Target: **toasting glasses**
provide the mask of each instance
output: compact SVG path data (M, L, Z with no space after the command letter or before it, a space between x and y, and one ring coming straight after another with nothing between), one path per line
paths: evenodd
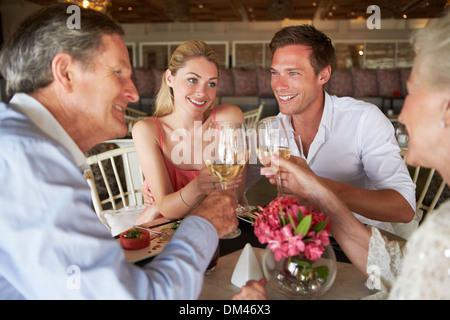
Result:
M272 162L271 158L273 154L275 154L286 159L290 159L290 152L288 136L282 120L276 117L268 117L258 122L256 126L257 142L257 155L260 161L265 167L270 167L276 174L278 171L278 164ZM281 179L279 174L277 174L277 181L279 196L283 195L281 188Z
M223 190L227 189L227 184L238 176L243 170L246 164L248 157L248 150L246 134L246 128L245 124L240 124L232 122L212 121L208 130L205 134L204 139L207 143L204 149L204 157L205 163L213 177L220 181ZM229 239L239 236L241 233L239 227L231 233L222 238ZM237 197L236 191L235 196Z

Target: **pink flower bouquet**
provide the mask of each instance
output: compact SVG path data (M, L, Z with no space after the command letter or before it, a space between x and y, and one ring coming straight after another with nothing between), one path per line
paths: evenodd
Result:
M275 260L279 261L282 259L297 256L301 254L307 259L311 261L315 261L321 257L325 247L330 244L329 237L329 226L328 219L323 213L314 211L304 206L300 206L297 199L286 197L278 197L264 208L259 207L260 212L255 212L257 218L253 224L254 228L254 232L258 239L262 244L267 243L269 248L274 254Z

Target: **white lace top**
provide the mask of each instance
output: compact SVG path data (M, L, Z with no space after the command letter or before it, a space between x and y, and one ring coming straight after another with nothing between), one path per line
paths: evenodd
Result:
M388 241L377 229L373 228L370 242L367 269L368 277L367 288L378 291L367 299L450 299L450 200L440 206L438 210L434 211L411 237L405 246L397 241Z

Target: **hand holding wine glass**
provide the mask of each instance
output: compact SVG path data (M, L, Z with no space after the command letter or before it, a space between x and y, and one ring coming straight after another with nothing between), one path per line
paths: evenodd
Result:
M223 189L226 190L228 182L231 181L241 174L246 164L248 151L247 146L245 124L240 124L232 122L212 122L207 132L204 137L204 140L207 144L204 149L204 161L212 176L219 180ZM223 238L233 238L240 235L240 230L236 229L233 233Z
M271 158L273 154L286 159L290 158L290 152L288 136L282 120L276 117L268 117L258 122L256 126L257 142L257 154L260 161L264 166L270 168L275 173L279 171L278 164L273 162ZM277 183L279 194L282 195L280 175L277 175Z

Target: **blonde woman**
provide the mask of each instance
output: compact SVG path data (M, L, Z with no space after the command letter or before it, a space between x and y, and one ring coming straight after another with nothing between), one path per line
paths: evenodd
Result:
M138 218L136 223L140 224L154 219L162 215L169 218L176 218L183 217L193 208L211 191L220 188L220 183L209 173L202 159L202 134L208 127L211 121L232 121L244 123L243 113L239 107L231 105L214 106L219 73L219 64L217 56L210 46L201 41L193 40L181 44L172 55L168 68L162 78L161 87L156 99L155 117L150 117L136 123L132 131L133 138L141 168L146 179L143 187L151 192L152 203ZM229 184L229 188L236 188L243 179L239 177ZM243 186L239 189L242 196Z

